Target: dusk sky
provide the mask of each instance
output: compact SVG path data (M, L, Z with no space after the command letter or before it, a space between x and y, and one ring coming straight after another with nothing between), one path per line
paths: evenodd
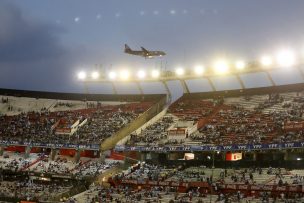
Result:
M161 63L168 69L172 69L177 66L192 67L196 64L210 64L216 57L224 57L228 59L235 60L240 58L251 61L256 59L265 53L271 53L279 47L291 47L296 50L304 52L304 0L258 0L254 1L246 0L214 0L210 1L196 0L156 0L152 1L134 0L113 0L109 1L97 0L0 0L0 87L5 88L73 92L82 92L83 90L75 75L80 70L93 70L95 64L101 64L105 70L129 67L150 69L156 67ZM147 49L164 51L168 54L161 59L146 60L137 56L126 55L123 51L125 42L133 49L138 49L142 46Z

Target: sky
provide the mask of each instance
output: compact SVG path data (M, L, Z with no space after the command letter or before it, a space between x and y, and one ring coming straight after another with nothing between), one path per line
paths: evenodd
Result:
M105 71L130 67L134 69L149 69L161 66L166 69L173 69L178 66L192 67L196 64L211 64L215 58L223 57L235 60L239 58L250 61L257 59L262 54L272 52L280 47L291 47L297 50L304 50L304 0L258 0L254 1L248 0L155 0L151 1L135 0L126 1L122 0L63 0L0 0L0 88L7 88L67 92L84 92L83 86L76 78L77 72L81 70L93 70L101 66ZM131 56L123 53L124 43L137 50L142 46L149 50L161 50L167 53L166 57L149 60L136 56ZM220 86L236 88L229 78L214 82ZM258 81L259 75L249 79L249 86L262 86L269 85ZM112 87L104 83L101 87L92 87L92 92L101 91L110 92ZM121 92L131 92L137 87L121 85ZM161 84L155 84L151 87L144 83L149 93L160 88ZM175 80L169 86L175 88ZM198 92L203 90L194 85ZM190 80L189 84L196 83Z

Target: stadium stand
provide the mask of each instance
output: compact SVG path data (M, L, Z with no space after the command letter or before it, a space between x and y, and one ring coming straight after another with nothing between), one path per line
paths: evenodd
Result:
M247 96L243 97L208 99L202 99L198 98L192 99L182 98L171 105L165 117L147 128L137 135L132 133L129 143L141 146L148 145L163 145L168 144L172 145L189 144L193 145L210 144L219 145L223 143L230 144L246 144L269 143L275 143L297 141L304 141L302 128L296 129L295 124L302 125L303 106L304 96L303 92L290 92L288 93ZM183 122L193 122L193 125L182 125Z
M0 120L0 134L1 138L0 151L0 200L9 200L13 201L28 200L39 202L192 202L282 202L303 201L303 191L304 173L301 166L302 154L301 149L291 148L283 151L280 149L248 151L236 150L242 157L231 163L227 155L234 156L234 151L211 150L207 151L191 151L187 146L200 146L237 145L303 142L303 121L304 95L302 91L277 92L269 91L269 93L210 97L195 95L191 97L185 95L169 106L166 112L152 115L157 119L150 122L151 116L138 125L135 131L130 131L129 126L155 104L158 100L121 101L83 101L43 99L3 96ZM99 146L106 140L115 136L117 132L124 133L129 132L124 146L119 145L114 150L100 151ZM182 147L182 150L163 151L164 146ZM78 147L96 145L98 148L93 150ZM119 147L129 147L129 151L118 151ZM142 152L135 147L151 147ZM248 161L260 159L262 164ZM47 144L42 146L35 146L35 142ZM25 107L18 109L22 102Z

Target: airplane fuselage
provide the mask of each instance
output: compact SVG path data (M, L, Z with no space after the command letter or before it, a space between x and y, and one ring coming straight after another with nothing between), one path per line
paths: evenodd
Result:
M144 49L140 51L134 50L132 50L128 47L126 47L124 52L128 54L140 56L147 58L160 57L164 56L165 54L166 56L166 53L162 51L149 51L143 48L141 49Z

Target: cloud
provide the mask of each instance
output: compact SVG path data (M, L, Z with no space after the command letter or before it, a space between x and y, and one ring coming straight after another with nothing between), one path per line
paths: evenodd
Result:
M59 43L58 34L64 30L59 27L51 24L49 24L29 21L23 14L20 9L15 6L11 4L4 3L0 3L0 23L1 27L0 32L0 62L14 62L18 61L21 62L37 60L41 60L52 57L53 58L57 57L63 54L65 50L63 48Z
M71 69L73 62L73 58L74 52L66 48L61 42L61 35L66 31L56 23L38 22L30 18L19 8L17 6L6 1L0 3L0 87L9 88L43 90L48 90L52 91L69 89L66 87L71 86L71 81L68 80L71 74Z

